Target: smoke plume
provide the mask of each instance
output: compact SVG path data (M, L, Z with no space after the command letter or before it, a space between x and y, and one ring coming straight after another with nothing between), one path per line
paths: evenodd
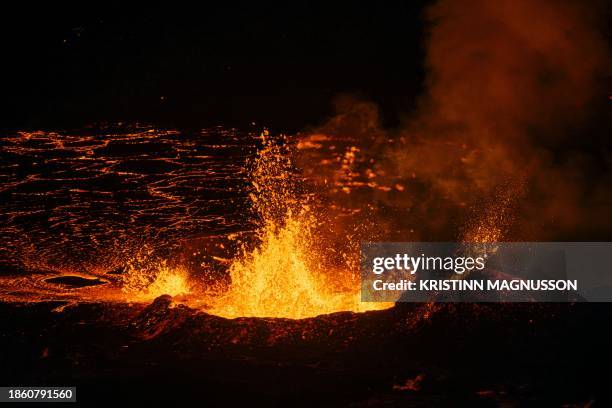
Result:
M591 124L607 103L603 81L610 72L610 58L606 41L599 31L596 5L565 1L531 1L441 0L424 11L427 22L425 93L420 97L418 109L411 114L400 129L389 130L381 128L376 105L344 97L337 104L338 114L312 133L333 139L353 138L363 149L363 163L378 176L378 182L402 186L401 199L396 191L379 200L394 206L408 206L412 217L424 217L444 228L453 223L467 239L567 239L583 230L602 231L609 226L606 209L611 202L608 146L596 147L601 140ZM491 228L499 230L488 237L481 237L475 230L491 232ZM453 222L459 215L464 221Z

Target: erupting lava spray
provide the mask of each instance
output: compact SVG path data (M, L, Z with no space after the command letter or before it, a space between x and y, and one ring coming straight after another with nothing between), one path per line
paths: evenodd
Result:
M191 291L187 271L179 267L170 267L165 260L164 261L151 262L148 266L136 266L130 263L127 267L126 275L123 279L123 284L122 291L127 295L130 300L143 301L150 301L157 297L165 294L173 296L182 295L188 295Z
M213 299L209 313L231 318L245 316L303 318L340 311L353 311L358 312L388 308L393 303L360 303L358 264L348 265L344 268L336 268L321 254L316 232L318 225L315 209L308 203L308 197L298 193L298 186L292 174L293 165L289 154L285 151L286 147L273 140L265 131L262 135L263 146L254 161L251 172L253 189L251 202L261 220L261 227L257 232L258 245L251 251L243 247L242 254L230 265L231 284L224 293Z

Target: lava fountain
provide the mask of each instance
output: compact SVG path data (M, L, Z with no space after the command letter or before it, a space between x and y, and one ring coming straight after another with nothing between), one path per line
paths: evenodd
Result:
M136 266L131 263L126 267L127 272L123 280L122 292L132 301L150 301L162 295L169 295L173 296L186 295L192 291L189 282L188 273L184 268L176 267L170 267L166 261L152 262L147 267L143 266Z
M252 250L243 245L241 253L231 264L229 268L231 283L221 294L213 298L208 312L228 318L243 317L273 317L298 319L342 311L360 312L390 308L394 303L366 303L360 301L358 262L346 262L340 267L332 265L322 253L317 228L321 226L316 211L309 201L313 197L297 193L300 187L292 173L293 165L290 156L282 145L271 138L267 132L262 132L263 147L253 161L251 171L253 191L250 196L252 204L262 223L256 234L257 245Z

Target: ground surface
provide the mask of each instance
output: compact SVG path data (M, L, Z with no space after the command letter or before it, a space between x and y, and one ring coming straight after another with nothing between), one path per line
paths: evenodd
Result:
M446 405L495 406L505 403L512 405L583 405L593 401L598 406L606 406L610 401L607 370L610 362L609 346L612 334L605 322L609 321L610 309L604 305L445 305L441 306L409 305L363 314L343 313L302 320L266 319L245 319L227 320L174 304L169 297L161 297L150 305L104 304L76 304L62 309L60 303L0 304L2 384L23 385L77 385L80 403L189 401L212 405L228 405L265 402L269 405L291 405L416 406Z

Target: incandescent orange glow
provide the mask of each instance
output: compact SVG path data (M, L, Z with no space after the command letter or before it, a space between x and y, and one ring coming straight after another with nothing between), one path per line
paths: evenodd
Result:
M360 312L388 308L394 303L360 303L359 280L351 279L345 282L346 274L316 268L316 254L310 253L309 244L313 237L309 225L297 217L290 216L281 228L269 222L263 229L260 245L251 252L245 252L241 258L233 262L230 269L232 282L228 291L215 300L209 312L218 315L231 318L244 316L302 318L342 311Z
M254 192L251 197L253 205L262 219L262 226L258 233L258 244L254 250L246 250L230 265L231 284L227 290L211 302L210 313L230 318L241 317L267 317L304 318L341 311L359 312L389 308L394 303L360 303L358 270L334 269L328 266L317 250L317 237L315 233L317 222L314 211L311 207L297 199L291 175L291 161L278 144L268 139L264 132L264 147L257 156L252 171Z
M187 272L180 268L172 268L167 266L166 262L162 262L155 267L155 269L152 274L153 278L150 278L151 274L147 271L140 269L130 267L124 279L122 290L130 300L139 301L149 301L165 294L173 296L190 294L190 289Z

